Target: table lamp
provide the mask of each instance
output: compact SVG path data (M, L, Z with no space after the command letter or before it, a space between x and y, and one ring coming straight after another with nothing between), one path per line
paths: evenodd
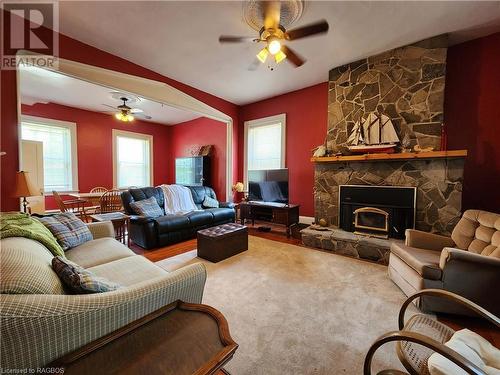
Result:
M14 195L19 198L23 198L23 210L26 214L28 204L27 197L37 196L41 196L40 190L33 185L28 175L30 173L23 171L18 171L16 177L16 189Z

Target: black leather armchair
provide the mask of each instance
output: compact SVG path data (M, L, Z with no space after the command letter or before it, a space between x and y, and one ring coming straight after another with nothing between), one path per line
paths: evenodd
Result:
M205 209L202 204L206 196L216 199L216 195L212 188L204 186L187 186L190 190L198 210L182 215L166 215L155 218L140 216L135 215L130 206L130 203L153 197L157 200L159 206L164 210L164 197L161 188L155 187L151 187L132 189L121 193L124 209L127 214L131 216L129 231L130 238L138 245L144 248L149 249L160 247L179 242L195 237L198 230L218 225L235 221L235 215L234 204L227 202L221 202L219 208L209 208Z

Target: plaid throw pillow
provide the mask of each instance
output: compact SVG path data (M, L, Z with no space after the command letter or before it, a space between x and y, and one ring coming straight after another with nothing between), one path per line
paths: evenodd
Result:
M82 221L73 213L69 212L65 212L57 215L38 218L38 220L44 224L56 238L58 242L65 251L84 243L93 239L93 237L90 231L83 221Z
M164 213L162 209L158 204L154 196L150 198L130 203L130 206L137 215L151 217L156 218L154 217L164 216Z
M77 294L92 293L99 293L113 291L119 288L119 284L113 282L98 276L73 262L59 256L52 258L52 268L64 284L68 287L70 291Z
M203 207L206 208L219 208L219 201L208 196L206 196L202 204Z

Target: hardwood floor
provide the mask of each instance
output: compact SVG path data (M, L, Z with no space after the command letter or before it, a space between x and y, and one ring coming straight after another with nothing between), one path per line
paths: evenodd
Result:
M265 222L256 221L255 226L248 225L249 235L257 236L271 240L297 245L301 246L300 229L304 226L297 226L292 229L292 236L289 238L286 237L285 227L279 225L275 225ZM132 242L130 247L136 254L141 255L154 262L155 262L196 249L197 244L196 239L192 239L183 242L167 246L152 250L146 250L137 245ZM271 232L258 231L258 226L264 226L271 227Z
M467 328L477 333L489 341L498 348L500 348L500 331L490 324L481 319L458 317L447 315L438 315L438 320L456 330ZM300 230L305 226L298 226L293 228L291 237L287 239L285 228L271 223L255 221L255 226L248 224L249 235L256 236L267 239L299 246L303 246L301 241ZM132 243L130 248L137 254L145 256L148 259L155 262L187 252L196 249L197 245L196 238L179 243L152 250L146 250ZM258 226L264 226L272 228L269 232L260 231Z
M487 340L495 346L495 347L500 348L500 330L484 320L484 319L475 318L471 318L461 317L449 315L438 315L438 321L442 322L454 330L458 330L466 328L478 334Z
M192 239L187 241L167 246L152 250L148 250L144 249L133 243L132 242L130 247L137 255L142 255L153 262L155 262L178 255L192 250L196 249L197 245L196 239Z

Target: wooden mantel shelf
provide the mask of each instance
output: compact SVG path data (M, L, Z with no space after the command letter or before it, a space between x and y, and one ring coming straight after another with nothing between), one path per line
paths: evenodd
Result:
M448 151L439 151L421 152L417 153L415 152L395 153L391 154L385 153L378 153L357 155L343 156L317 157L312 157L310 162L319 163L326 163L357 161L355 162L369 161L403 160L420 159L447 158L459 158L467 156L467 150L452 150Z

